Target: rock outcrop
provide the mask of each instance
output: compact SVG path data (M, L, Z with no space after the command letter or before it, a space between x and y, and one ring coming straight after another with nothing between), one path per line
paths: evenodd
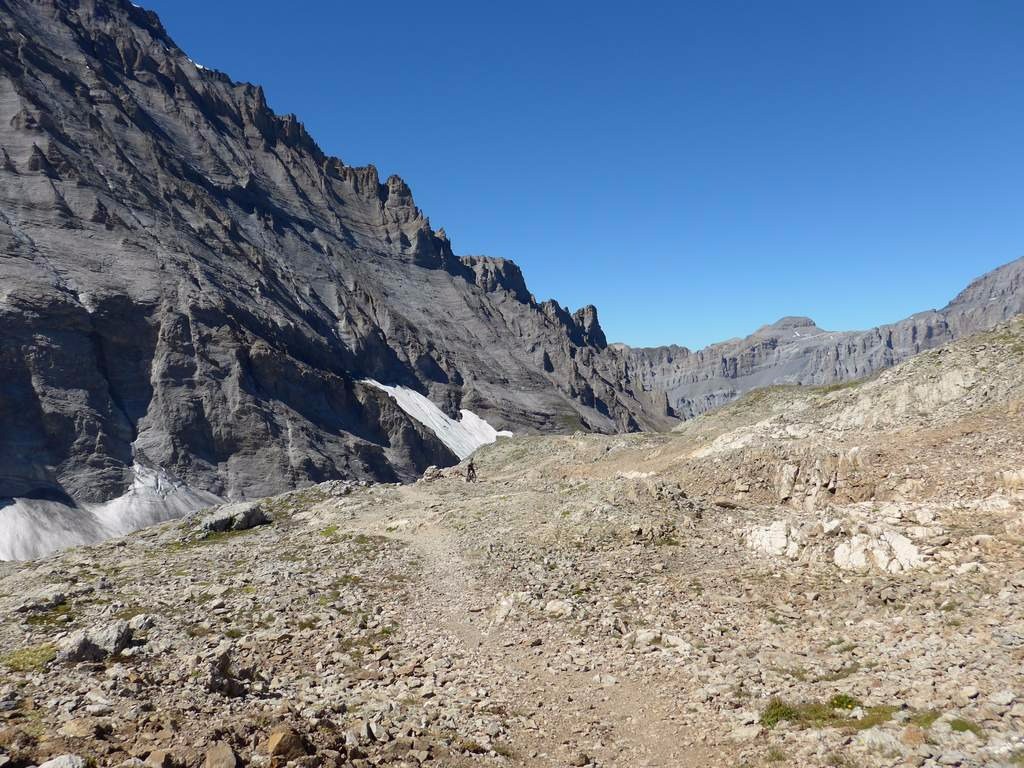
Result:
M622 377L639 397L664 397L671 414L685 420L720 406L755 388L778 384L829 385L861 379L922 352L991 327L1024 312L1024 257L978 278L941 310L922 312L898 322L864 331L836 332L822 330L808 317L785 317L743 339L730 340L695 351L682 347L632 348L616 344L622 355Z

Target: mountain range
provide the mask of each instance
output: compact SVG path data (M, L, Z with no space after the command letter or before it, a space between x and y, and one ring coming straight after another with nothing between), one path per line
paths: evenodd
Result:
M553 300L537 301L514 262L482 256L457 256L444 229L434 229L401 177L380 178L375 166L353 167L323 152L295 115L275 115L260 88L195 64L171 39L155 14L124 0L5 0L0 12L0 369L0 557L30 557L58 546L110 536L221 499L253 498L336 478L408 482L431 465L450 465L500 429L515 433L663 431L766 383L827 384L855 379L1024 311L1024 259L979 278L944 309L864 332L827 333L806 318L786 318L751 335L694 352L680 347L636 349L608 342L592 305L571 311Z

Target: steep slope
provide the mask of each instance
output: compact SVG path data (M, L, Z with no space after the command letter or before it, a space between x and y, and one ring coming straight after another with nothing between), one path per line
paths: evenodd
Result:
M943 309L919 313L899 322L864 331L836 332L819 329L809 317L787 317L763 327L747 338L719 343L694 352L682 347L632 348L616 344L622 355L624 381L630 381L635 391L665 396L674 414L686 419L723 405L747 391L774 384L823 385L859 379L896 364L916 354L982 330L1024 312L1024 258L1020 258L977 279Z
M457 459L431 431L404 413L386 393L359 382L369 378L427 395L454 419L466 408L499 429L529 432L573 428L613 431L666 424L614 383L614 368L593 307L571 314L553 302L536 303L513 263L480 257L457 258L443 230L435 232L398 176L381 182L374 167L354 168L322 152L295 117L273 114L261 89L198 66L172 43L156 16L124 0L14 0L0 4L0 364L0 498L31 498L66 504L96 504L125 494L135 482L136 466L163 473L192 488L229 498L257 496L332 478L408 479L430 464L449 464Z

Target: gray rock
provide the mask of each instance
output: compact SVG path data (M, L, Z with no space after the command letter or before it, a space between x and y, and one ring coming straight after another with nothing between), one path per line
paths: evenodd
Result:
M1016 696L1012 691L1006 690L1002 690L993 694L989 697L989 701L994 705L1000 707L1009 707L1016 700Z
M38 768L86 768L87 763L83 758L77 755L69 754L65 754L51 759L41 764Z
M15 610L18 612L34 612L47 611L62 605L66 602L66 597L63 591L51 586L25 598L21 604Z
M270 523L272 521L258 502L239 502L218 507L204 516L200 524L203 529L209 532L239 531Z
M132 640L132 631L126 621L118 620L107 625L86 630L78 630L67 637L59 644L57 661L73 663L85 661L99 661L110 655L117 654L129 647Z
M553 599L546 603L544 609L545 614L552 617L559 618L571 616L574 610L572 604L567 601L559 599Z

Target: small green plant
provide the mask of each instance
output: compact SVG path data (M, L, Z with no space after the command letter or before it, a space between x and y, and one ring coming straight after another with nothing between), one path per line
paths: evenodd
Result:
M510 759L515 757L515 752L509 745L503 742L493 742L491 749L498 755Z
M835 694L829 701L830 706L834 709L852 710L858 707L862 706L861 702L856 698L846 694Z
M950 729L955 732L960 733L970 732L981 740L984 736L984 732L982 728L974 722L960 718L950 721Z
M849 711L863 706L859 700L845 694L837 694L826 702L808 702L797 704L788 703L778 698L771 699L761 715L760 722L766 728L772 728L782 721L787 721L802 727L833 727L858 731L867 729L888 721L898 708L891 706L877 706L866 708L864 715L858 718L851 718L837 712L837 710Z
M31 614L25 620L30 626L46 628L69 622L71 619L71 606L67 603L63 603L45 611L37 612Z
M768 751L765 758L767 762L787 762L787 755L782 749L777 746L773 746Z
M916 713L910 719L911 723L924 729L928 729L938 720L941 715L939 710L932 709Z
M34 672L43 670L56 656L56 647L51 644L41 644L43 645L32 646L8 653L0 659L5 666L16 672Z
M762 713L760 720L761 725L766 728L773 728L779 723L783 721L796 721L800 719L800 712L794 707L777 698L772 698Z

